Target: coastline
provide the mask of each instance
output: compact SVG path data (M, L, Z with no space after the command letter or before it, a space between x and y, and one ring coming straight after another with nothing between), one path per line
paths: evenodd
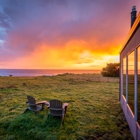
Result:
M62 70L58 69L60 70L56 70L52 69L54 70L46 69L0 69L0 76L54 76L59 74L63 74L67 73L72 74L86 74L84 73L88 74L87 73L91 74L92 72L92 74L97 73L95 74L100 74L100 70Z
M115 83L113 82L117 83L116 82L118 83L119 81L119 77L104 77L100 74L96 73L84 73L80 74L66 73L62 73L64 74L50 75L52 76L48 75L34 76L0 76L1 78L4 77L8 79L10 78L11 79L29 79L44 78L42 79L49 77L47 78L52 77L60 77L64 80L71 80L79 82L83 82L81 81L86 82L84 81L91 82L95 82L112 83L110 82Z

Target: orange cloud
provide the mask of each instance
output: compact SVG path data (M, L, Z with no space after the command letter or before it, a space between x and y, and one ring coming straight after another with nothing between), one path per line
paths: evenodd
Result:
M130 15L131 7L134 2L129 0L129 2L112 0L112 1L107 0L95 1L88 0L84 1L76 0L72 1L72 0L58 2L58 1L27 0L21 1L8 1L2 0L0 7L0 30L3 32L0 32L0 68L41 68L48 69L46 68L67 69L100 69L108 63L111 62L119 62L119 51L122 46L126 36L130 28ZM135 1L135 6L139 3Z

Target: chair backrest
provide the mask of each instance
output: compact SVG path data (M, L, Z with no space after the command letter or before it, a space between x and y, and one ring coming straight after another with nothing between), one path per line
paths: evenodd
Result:
M50 114L52 114L54 116L62 116L63 112L62 106L62 102L60 100L56 100L55 98L55 100L51 100L50 103Z
M36 101L34 97L27 95L28 103L30 104L34 104L32 105L36 104Z
M35 98L31 96L27 95L28 102L30 110L37 110L37 107Z

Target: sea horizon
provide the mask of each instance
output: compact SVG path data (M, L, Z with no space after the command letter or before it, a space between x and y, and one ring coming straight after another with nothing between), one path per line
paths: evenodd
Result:
M71 74L93 74L91 73L95 74L98 74L102 71L100 70L91 70L75 69L0 69L0 76L53 76L55 75L68 73Z

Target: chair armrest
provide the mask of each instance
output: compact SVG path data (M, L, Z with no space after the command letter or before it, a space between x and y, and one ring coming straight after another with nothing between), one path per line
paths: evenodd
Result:
M41 102L37 102L36 105L42 104L46 104L46 101L39 101Z
M40 105L41 103L42 107L42 111L43 110L45 105L49 106L47 105L49 105L47 101L39 101L41 102L37 102L36 105Z
M62 107L64 110L68 105L68 103L64 103Z
M46 100L45 104L49 109L50 106L50 102L47 102Z
M62 107L66 115L68 104L69 103L64 103Z

